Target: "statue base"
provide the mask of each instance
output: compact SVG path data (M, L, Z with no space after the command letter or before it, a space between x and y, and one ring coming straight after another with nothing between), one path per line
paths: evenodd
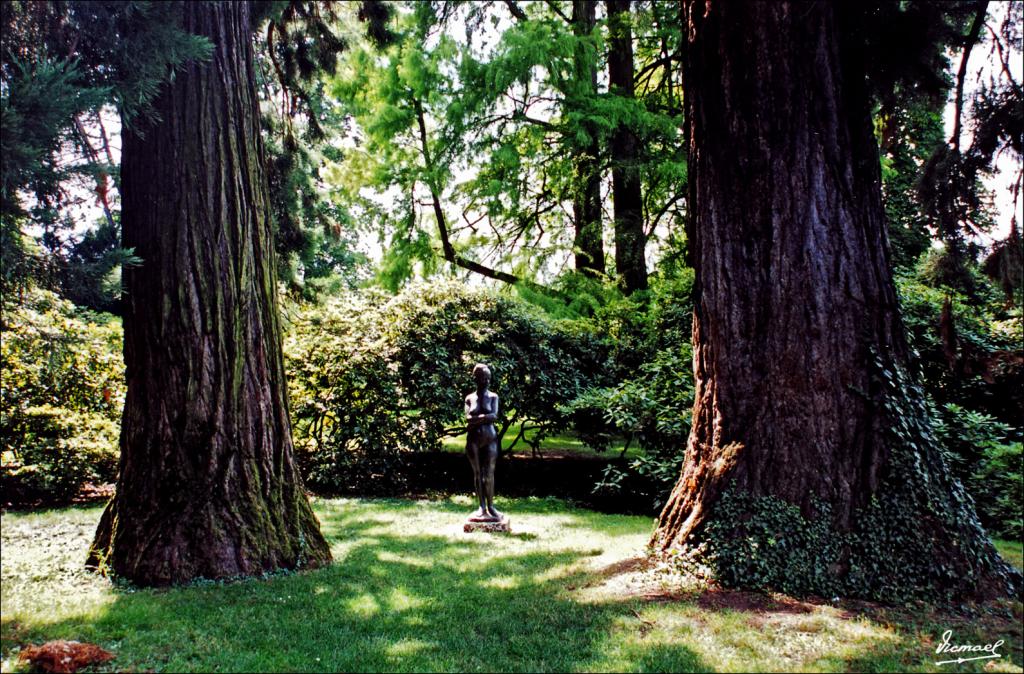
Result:
M463 530L466 533L481 531L488 533L511 533L510 521L507 517L503 516L500 520L481 521L472 519L468 520L464 523Z

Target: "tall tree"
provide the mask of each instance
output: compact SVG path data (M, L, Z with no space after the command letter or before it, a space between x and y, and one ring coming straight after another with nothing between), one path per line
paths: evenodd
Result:
M643 205L638 157L637 137L630 125L621 120L610 138L609 149L612 165L614 213L615 265L620 285L627 294L647 288L647 273L645 257L645 234L643 224ZM610 92L621 97L634 98L634 69L630 10L631 0L607 0L609 35L608 60Z
M863 38L852 8L831 3L687 1L686 8L688 42L685 74L696 282L693 339L696 389L692 428L681 476L659 520L652 542L662 550L674 549L701 559L726 583L887 598L904 594L1003 594L1020 585L1020 576L1002 562L977 521L971 501L951 474L930 435L921 389L914 383L890 270L880 189L879 158L872 131Z
M278 317L274 248L254 81L249 2L189 2L176 5L182 30L209 38L214 52L207 64L192 64L163 88L152 104L160 121L141 121L124 129L121 175L123 242L143 259L140 266L126 270L125 351L128 389L122 424L120 469L115 496L104 513L88 559L140 585L158 585L323 564L331 555L303 490L293 459Z
M573 196L574 242L575 264L577 270L592 276L600 275L605 273L601 204L600 142L595 124L579 111L597 92L597 69L596 56L587 39L593 34L596 24L596 0L573 0L571 22L573 33L577 38L574 55L575 76L573 82L573 94L567 102L571 114L576 107L578 135L583 141L576 150L574 160L576 177Z

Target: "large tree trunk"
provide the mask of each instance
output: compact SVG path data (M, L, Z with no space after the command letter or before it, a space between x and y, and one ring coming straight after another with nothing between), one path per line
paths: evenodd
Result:
M187 2L180 4L183 30L208 37L215 47L210 62L192 65L166 85L154 103L161 121L125 129L122 154L123 244L143 259L141 267L126 269L125 357L128 389L122 424L120 472L115 497L104 514L89 559L140 585L161 585L320 565L330 560L330 553L306 497L294 463L278 319L274 249L260 139L247 2Z
M582 128L589 140L584 146L577 148L575 159L574 219L575 233L574 244L576 269L590 276L599 276L605 273L601 209L599 152L600 148L597 130L594 125L584 122ZM572 95L580 100L570 101L570 105L577 105L596 95L597 81L597 70L596 61L592 52L581 45L575 51L575 77L578 90ZM574 35L579 38L590 37L596 25L596 0L573 0L572 27Z
M643 226L641 181L637 163L638 148L636 135L628 124L621 123L612 135L610 143L614 208L615 263L620 286L628 294L648 287L645 253L646 239ZM630 10L631 0L607 0L609 31L608 61L610 90L616 95L632 99L634 95L634 70Z
M652 542L656 547L698 557L724 582L795 591L889 597L902 594L1003 593L1018 579L999 559L979 525L971 501L950 474L931 435L920 390L907 371L908 358L887 253L877 150L873 139L862 58L856 36L838 29L839 4L688 0L686 91L696 279L693 333L696 401L682 475L660 517Z

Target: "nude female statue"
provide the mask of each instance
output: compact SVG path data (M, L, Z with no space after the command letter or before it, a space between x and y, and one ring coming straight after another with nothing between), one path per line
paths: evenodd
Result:
M468 428L466 451L474 473L474 487L481 507L469 517L470 522L489 522L502 520L503 515L494 508L494 473L496 460L498 455L497 432L494 425L498 414L498 396L489 390L491 371L486 364L476 364L472 373L478 389L465 397L465 408Z

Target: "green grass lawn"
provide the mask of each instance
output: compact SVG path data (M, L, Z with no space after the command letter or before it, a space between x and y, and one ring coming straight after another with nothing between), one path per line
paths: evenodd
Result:
M994 542L999 553L1005 560L1019 569L1024 569L1024 542L1018 541L1009 541L995 540Z
M336 562L322 570L226 584L208 583L167 590L124 590L83 571L81 564L101 509L94 507L2 515L2 670L23 670L16 657L21 646L53 639L75 639L99 644L117 654L109 668L125 671L845 671L1021 671L1021 603L999 602L944 610L922 604L886 608L861 602L814 602L751 593L674 588L641 561L652 523L649 518L598 514L549 499L501 499L499 505L512 517L512 535L463 534L460 523L471 507L467 496L441 501L334 499L314 502ZM1001 660L951 667L935 665L935 645L945 629L952 629L958 642L985 643L1004 638Z
M614 439L606 452L598 452L584 444L576 435L570 432L566 432L545 437L539 445L540 454L563 453L578 456L612 458L617 457L621 454L625 444L625 440L621 438ZM442 439L442 450L450 452L465 452L466 433L456 436L448 436ZM521 424L512 424L502 439L502 447L505 451L511 446L520 432ZM518 455L528 455L532 452L530 445L526 442L526 438L533 438L535 432L528 428L524 438L519 440L514 449L514 453ZM627 450L626 456L632 456L640 454L635 442Z

